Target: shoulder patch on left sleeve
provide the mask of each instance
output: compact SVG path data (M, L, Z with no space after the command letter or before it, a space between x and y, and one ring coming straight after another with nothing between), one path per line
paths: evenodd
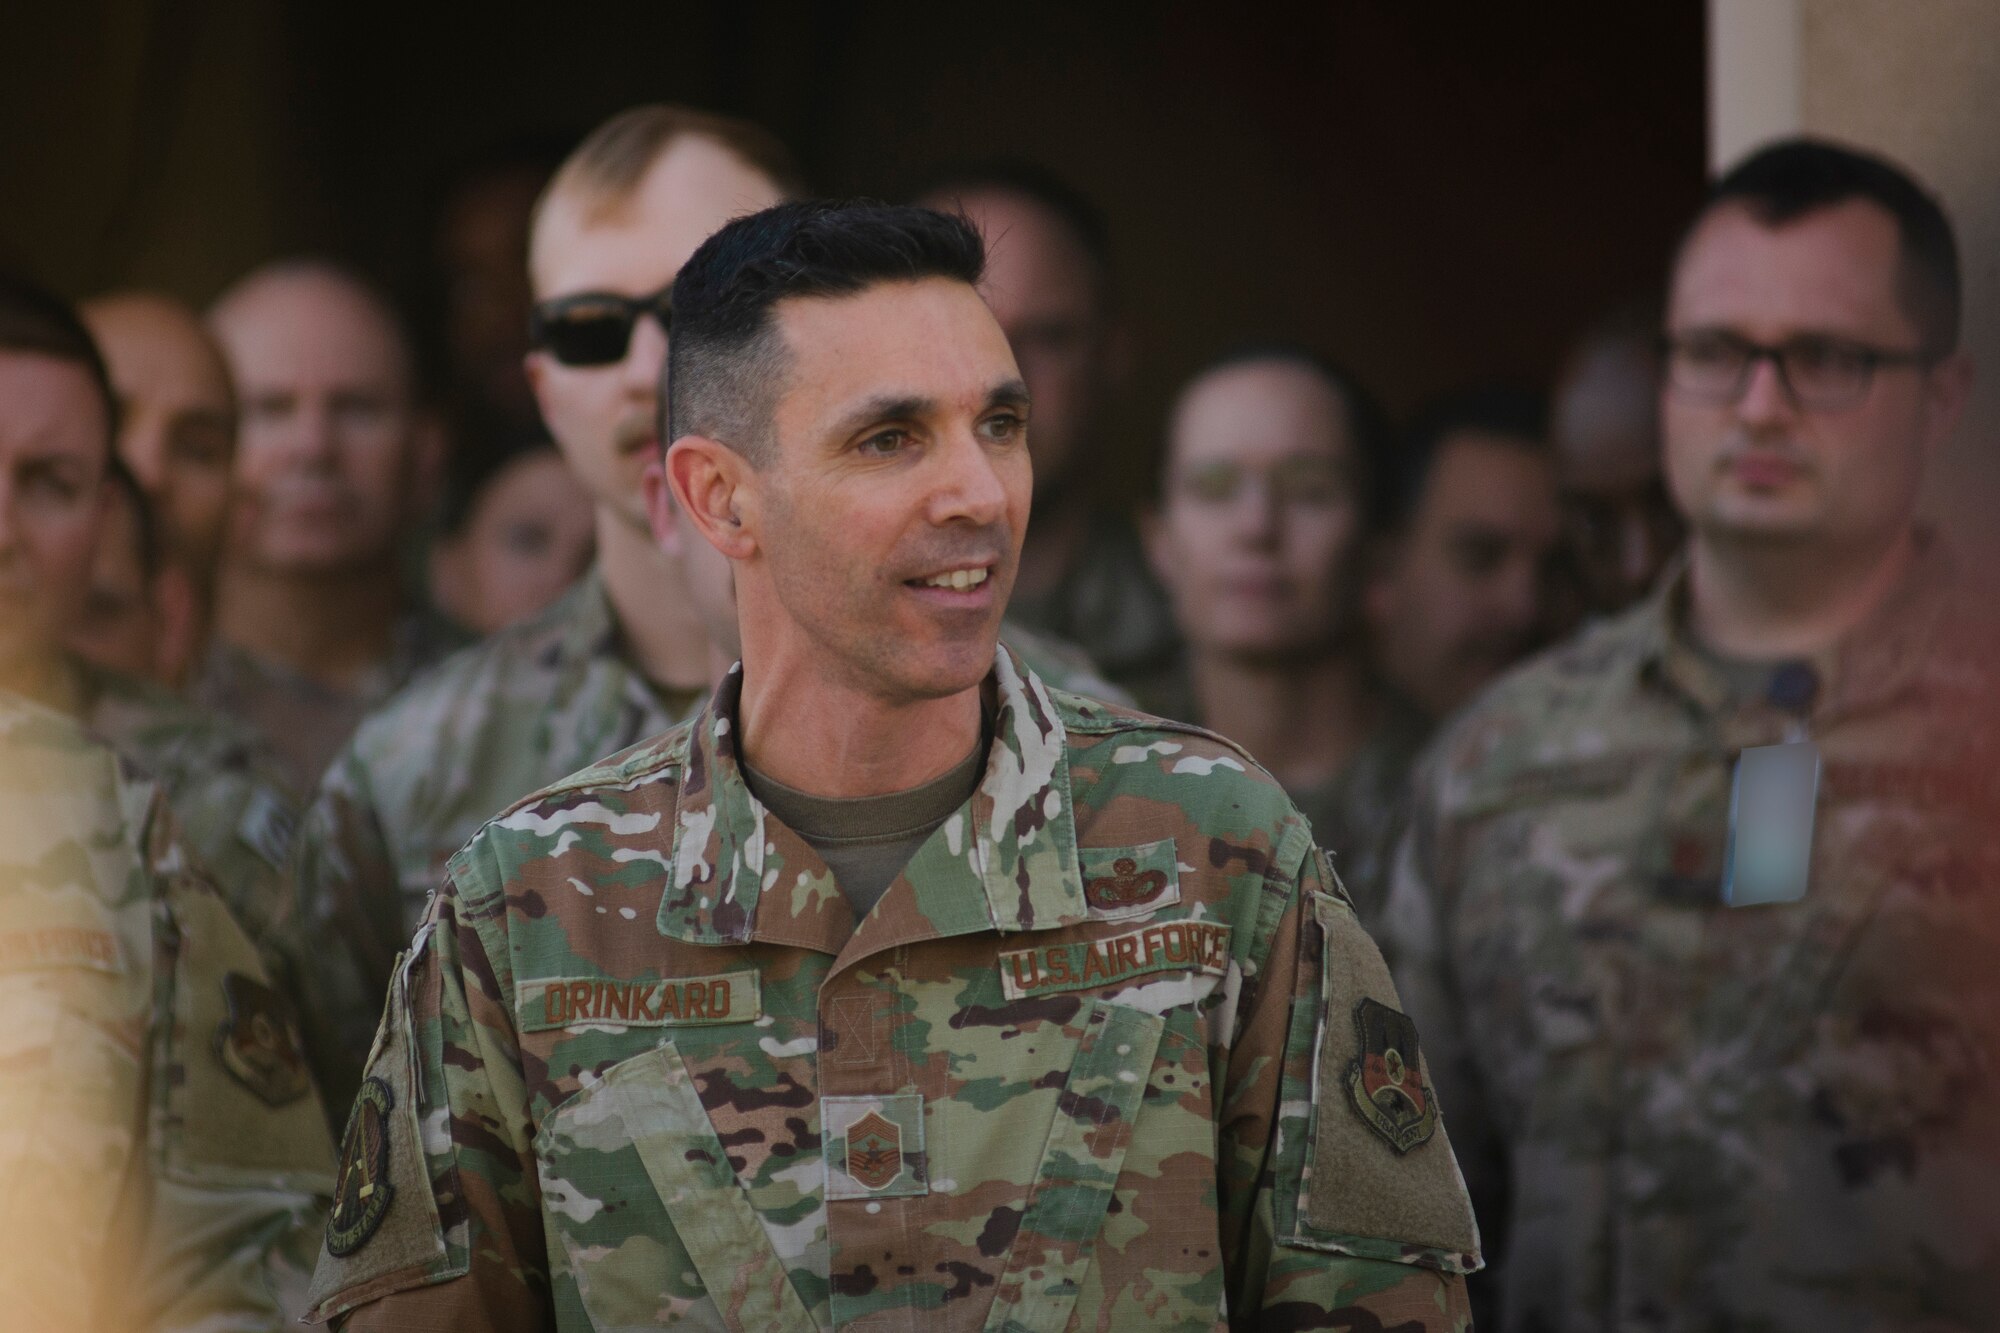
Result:
M1386 966L1345 899L1315 891L1306 898L1318 940L1321 984L1313 1055L1305 1162L1283 1239L1288 1244L1465 1273L1480 1268L1478 1233L1467 1192L1439 1113L1413 1020L1402 1011ZM1314 849L1324 883L1335 884L1322 852Z

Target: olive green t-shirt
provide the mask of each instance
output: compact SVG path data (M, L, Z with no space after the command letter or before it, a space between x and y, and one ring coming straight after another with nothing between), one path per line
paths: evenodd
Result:
M743 775L754 796L784 824L800 835L826 864L858 920L866 916L926 839L971 796L982 771L986 748L983 736L963 760L939 777L912 789L876 796L852 798L821 798L781 784L743 764Z

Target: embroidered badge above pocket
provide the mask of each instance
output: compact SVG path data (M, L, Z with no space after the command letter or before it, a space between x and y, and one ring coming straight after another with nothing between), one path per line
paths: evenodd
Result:
M826 1196L829 1200L927 1195L929 1191L928 1165L924 1150L923 1096L915 1093L871 1097L839 1096L821 1098L822 1144L826 1173Z
M1139 917L1181 901L1175 840L1169 838L1127 848L1079 848L1079 868L1089 917L1094 920L1120 920Z

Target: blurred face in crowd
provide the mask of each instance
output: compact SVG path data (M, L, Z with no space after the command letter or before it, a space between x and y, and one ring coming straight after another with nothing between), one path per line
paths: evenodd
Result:
M333 272L304 268L255 274L226 294L211 313L211 324L230 362L239 391L238 506L231 528L231 554L247 567L296 577L349 572L390 559L410 511L420 443L407 345L392 319L372 295Z
M236 441L234 396L224 356L192 310L169 298L133 292L108 296L86 304L80 311L104 357L121 403L117 451L152 499L160 519L167 548L205 584L219 561L225 534Z
M1397 688L1435 719L1449 714L1537 643L1544 634L1553 590L1552 566L1560 535L1555 478L1550 460L1530 443L1476 431L1460 431L1441 440L1423 492L1382 573L1369 592L1369 610L1385 674Z
M1296 363L1272 361L1225 366L1198 379L1183 392L1171 420L1163 500L1145 533L1151 563L1170 593L1180 631L1196 651L1280 661L1321 656L1342 637L1354 610L1364 528L1346 406L1333 386L1312 370Z
M490 634L541 610L568 588L587 569L594 551L594 521L590 499L557 451L551 447L532 450L511 460L479 489L459 530L438 543L433 554L433 584L437 603L460 624L480 634Z
M445 284L446 340L456 381L510 414L534 410L523 369L531 295L527 269L530 221L535 202L547 180L547 172L524 163L488 171L463 184L452 197L439 228L438 251Z
M936 207L962 210L987 243L987 266L979 289L1009 341L1034 400L1036 417L1032 449L1037 493L1047 495L1059 489L1083 460L1090 433L1098 426L1110 370L1112 334L1100 275L1086 249L1060 217L1032 199L1004 190L977 190L930 201Z
M1658 374L1650 350L1629 341L1598 341L1580 350L1566 369L1555 393L1552 428L1561 479L1564 521L1573 564L1592 612L1612 613L1643 598L1680 542L1681 526L1665 487L1658 430Z
M870 696L903 703L948 696L975 687L989 670L1027 522L1032 483L1027 447L1027 397L1006 338L973 288L943 279L878 284L850 297L781 301L774 315L788 353L784 390L773 409L770 456L759 463L731 451L715 450L727 499L717 504L680 459L697 440L680 442L671 465L710 541L735 561L747 636L756 631L752 669L838 678Z
M138 511L128 493L115 483L105 487L105 512L88 582L88 592L66 638L67 645L85 659L138 680L156 678L161 672L160 649L167 629L157 593L155 573L145 566Z
M111 425L90 373L81 365L39 354L0 350L0 677L44 664L86 600L103 510Z
M671 141L629 198L614 203L571 189L548 199L536 228L531 254L534 294L539 302L597 293L626 297L647 297L664 287L701 242L732 218L780 203L778 186L723 145L701 135L687 133ZM652 317L641 317L634 325L622 359L604 366L566 365L547 348L530 352L526 364L544 419L592 499L643 530L647 523L640 482L647 464L658 456L657 391L666 352L666 333Z
M1770 228L1738 204L1720 206L1695 228L1676 265L1667 314L1673 346L1662 401L1668 475L1676 501L1701 540L1737 543L1806 543L1827 548L1884 548L1907 529L1926 462L1948 436L1963 404L1969 372L1962 356L1935 366L1895 364L1856 374L1853 361L1869 353L1908 354L1920 350L1921 331L1897 293L1902 270L1894 216L1872 202L1853 199ZM1800 402L1781 381L1771 360L1753 362L1740 394L1690 393L1680 384L1706 369L1721 339L1800 347L1810 354L1797 363L1816 402Z

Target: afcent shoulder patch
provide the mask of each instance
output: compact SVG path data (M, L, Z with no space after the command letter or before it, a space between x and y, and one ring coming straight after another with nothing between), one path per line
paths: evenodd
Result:
M336 1258L351 1255L366 1245L380 1226L396 1194L389 1180L390 1115L395 1103L393 1090L378 1076L364 1078L346 1128L332 1206L327 1220L326 1250Z
M281 1108L306 1096L312 1086L291 1006L278 991L240 972L231 971L221 980L227 1015L215 1031L213 1048L225 1071L269 1106Z
M1434 1096L1421 1071L1417 1031L1408 1016L1369 997L1357 1003L1353 1016L1359 1044L1358 1056L1349 1066L1347 1086L1351 1105L1363 1121L1401 1155L1430 1139L1436 1128L1438 1119Z

